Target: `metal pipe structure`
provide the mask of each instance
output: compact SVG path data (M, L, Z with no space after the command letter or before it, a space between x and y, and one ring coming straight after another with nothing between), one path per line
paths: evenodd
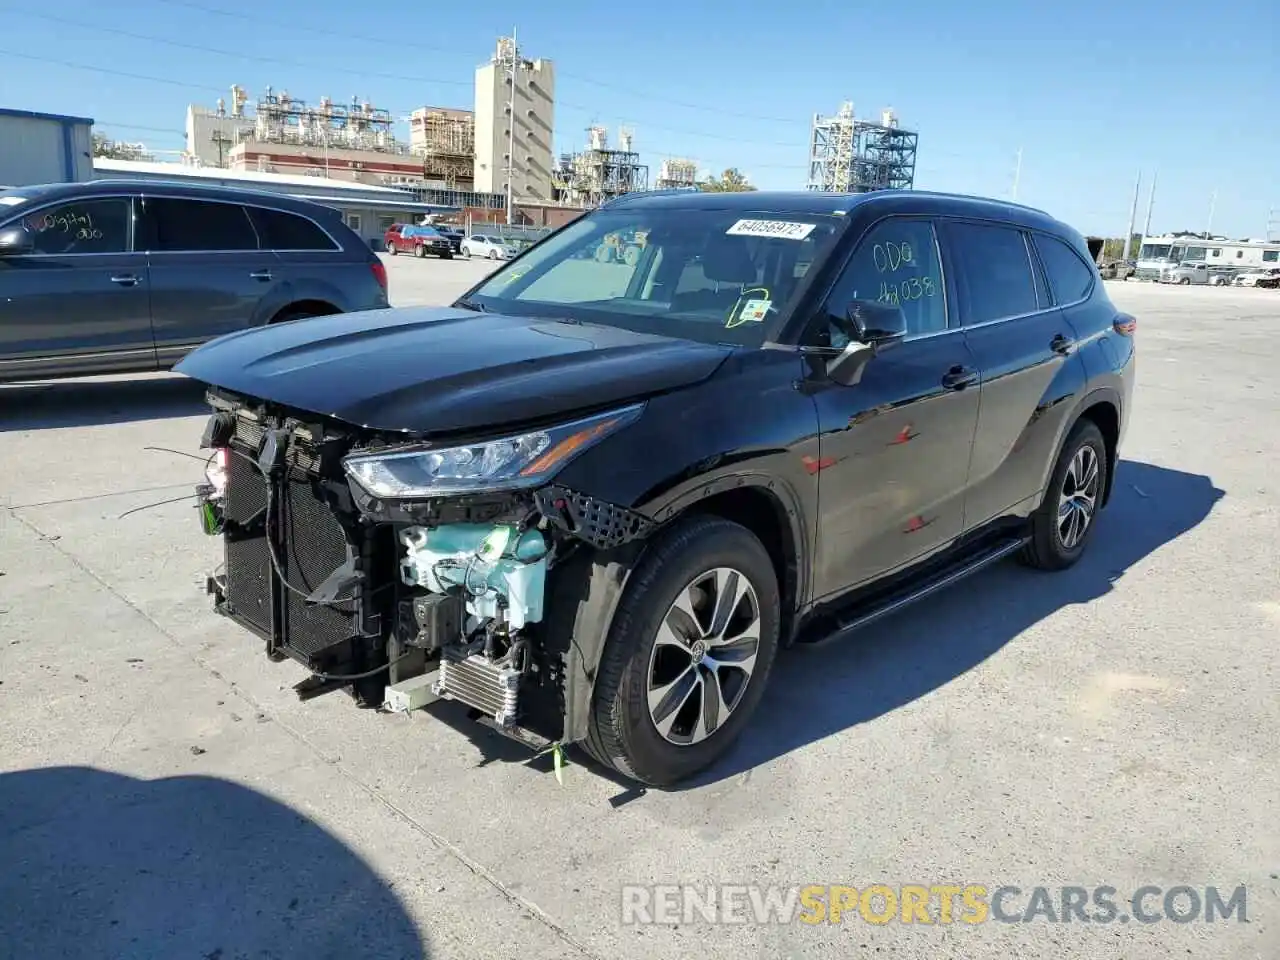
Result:
M1134 193L1130 216L1124 239L1122 256L1122 260L1126 261L1130 259L1132 241L1139 199L1141 180L1141 172L1139 171L1135 182Z
M1144 239L1150 233L1151 221L1156 187L1156 183L1158 175L1158 170L1153 173L1153 178L1150 191L1149 200L1144 227L1143 234Z

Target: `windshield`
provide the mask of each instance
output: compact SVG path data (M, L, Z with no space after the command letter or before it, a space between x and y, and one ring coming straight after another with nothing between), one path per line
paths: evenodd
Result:
M1143 244L1140 249L1139 258L1144 260L1161 259L1169 259L1172 248L1169 244Z
M782 212L753 212L657 207L599 211L579 219L492 276L475 291L468 301L482 308L515 315L557 317L700 341L759 346L772 323L791 309L808 268L829 251L846 224L842 217Z

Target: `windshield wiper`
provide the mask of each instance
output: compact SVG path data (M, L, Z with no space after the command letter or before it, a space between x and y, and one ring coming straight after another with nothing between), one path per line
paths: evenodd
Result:
M489 309L484 305L468 299L460 299L454 302L454 306L482 313L489 312Z

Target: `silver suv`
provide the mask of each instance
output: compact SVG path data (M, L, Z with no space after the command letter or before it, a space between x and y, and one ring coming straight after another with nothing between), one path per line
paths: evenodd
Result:
M0 382L57 377L169 369L195 347L220 335L265 324L388 306L385 266L334 209L318 204L251 190L171 183L103 180L84 183L37 186L0 191Z

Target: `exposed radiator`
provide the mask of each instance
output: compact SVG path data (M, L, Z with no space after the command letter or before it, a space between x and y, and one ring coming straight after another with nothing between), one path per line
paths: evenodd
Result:
M515 723L518 705L519 671L510 667L495 665L480 654L467 655L461 649L446 647L442 654L439 670L439 679L434 692L441 696L454 699L481 711L501 726L507 726Z
M315 490L316 457L309 446L295 441L289 444L286 465L271 497L270 527L265 523L269 483L255 462L268 428L278 425L278 421L260 422L242 415L236 418L225 505L227 521L241 525L256 521L248 531L233 531L226 537L225 560L228 613L245 626L310 667L320 665L320 655L360 634L360 612L356 600L318 604L307 603L306 596L348 559L348 539L336 516ZM290 586L282 586L269 553L268 533L276 542L276 559Z
M237 531L227 536L225 544L226 594L230 610L239 621L263 638L270 639L275 631L274 608L274 579L264 524L267 501L267 486L261 473L252 459L258 453L254 443L262 437L260 427L255 434L237 433L228 465L229 474L224 511L229 526L257 523L246 531Z

